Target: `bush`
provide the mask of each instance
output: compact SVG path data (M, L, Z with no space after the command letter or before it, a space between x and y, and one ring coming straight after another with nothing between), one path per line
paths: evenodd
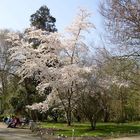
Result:
M4 117L6 116L2 114L0 116L0 122L2 122Z

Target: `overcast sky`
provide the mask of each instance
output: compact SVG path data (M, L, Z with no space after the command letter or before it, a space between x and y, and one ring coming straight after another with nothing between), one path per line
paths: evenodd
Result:
M92 21L95 25L96 27L96 31L94 31L94 35L95 40L98 40L97 34L101 34L102 30L102 18L99 13L98 10L99 0L0 0L0 28L8 28L21 31L30 26L30 22L29 22L31 13L32 14L36 12L35 11L39 9L41 5L47 5L50 10L51 15L55 17L56 19L56 26L59 32L60 30L60 32L68 25L69 25L76 14L78 7L83 7L87 8L93 13L92 17Z

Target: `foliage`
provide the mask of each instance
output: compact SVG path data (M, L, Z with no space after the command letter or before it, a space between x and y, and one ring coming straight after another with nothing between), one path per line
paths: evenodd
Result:
M33 26L37 28L38 29L47 30L45 31L52 32L56 32L57 30L55 26L56 19L52 16L51 17L50 11L47 6L43 5L45 6L41 6L35 13L31 15L30 22L31 20L31 26Z
M138 113L135 117L134 113L132 118L135 118L140 113L138 108L137 109L133 103L132 105L132 102L136 103L138 107L139 106L138 99L139 101L139 86L136 84L140 83L137 81L139 76L139 63L132 58L126 58L118 56L115 56L111 54L105 49L100 49L102 50L98 50L97 56L97 64L99 68L98 72L101 79L102 81L104 78L104 82L101 84L107 87L101 89L105 89L101 92L105 94L102 97L103 108L105 111L105 113L107 109L108 119L109 119L113 121L123 121L121 122L127 121L130 115L129 112L129 108L131 113L132 109L135 113L135 111Z

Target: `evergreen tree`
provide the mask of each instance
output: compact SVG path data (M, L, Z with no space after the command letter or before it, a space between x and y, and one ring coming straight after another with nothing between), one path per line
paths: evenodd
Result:
M41 6L39 10L38 10L33 14L32 14L30 18L31 24L31 26L33 26L37 28L38 29L47 30L45 31L52 32L56 32L57 30L55 26L56 19L52 16L51 17L50 11L47 6L43 5L45 6Z

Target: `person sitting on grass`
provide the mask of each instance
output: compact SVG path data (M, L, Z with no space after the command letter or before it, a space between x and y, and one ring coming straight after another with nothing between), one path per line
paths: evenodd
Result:
M20 124L19 119L17 117L13 116L12 117L10 124L9 122L8 128L11 127L12 128L14 128L18 125L16 124Z

